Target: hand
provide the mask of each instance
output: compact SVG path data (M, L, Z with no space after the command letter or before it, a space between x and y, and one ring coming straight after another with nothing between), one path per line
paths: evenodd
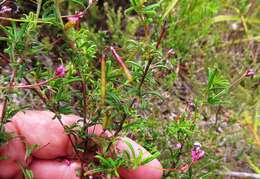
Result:
M54 114L48 111L27 111L23 112L20 112L15 115L9 123L5 124L6 131L14 133L16 137L11 140L6 144L0 147L0 157L7 157L0 161L0 178L6 179L7 178L23 178L21 170L22 167L26 167L33 171L34 178L39 179L78 179L77 171L80 167L80 162L75 159L75 153L67 135L64 133L64 129L57 119L53 120L52 118ZM162 176L161 164L156 158L154 160L144 165L139 167L135 170L119 169L120 177L126 179L160 179ZM123 137L118 140L116 146L119 153L123 152L125 150L130 151L128 147L123 141L127 141L131 143L135 151L137 157L141 150L146 158L149 154L145 149L127 137ZM66 125L70 125L76 122L80 117L73 115L62 115L61 121ZM25 144L34 145L36 143L38 147L32 153L31 157L25 161ZM97 125L94 129L94 127L88 128L87 132L96 134L98 136L102 134L103 130L101 125ZM111 135L109 132L107 135Z

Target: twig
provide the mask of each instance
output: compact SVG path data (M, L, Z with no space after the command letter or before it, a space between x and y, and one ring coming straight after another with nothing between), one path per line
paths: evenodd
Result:
M55 77L53 77L49 79L48 80L33 84L27 85L13 85L13 84L12 82L10 86L10 84L6 87L0 86L0 90L2 88L8 88L12 89L17 88L27 89L25 88L30 89L30 88L34 89L35 87L39 87L44 85L51 81L52 81L58 78L56 75Z
M45 96L38 90L39 89L35 87L31 89L39 96L37 97L41 97L39 98L44 102L42 103L47 104L47 100L46 96ZM31 84L28 78L26 77L24 77L24 79L27 83L27 84L31 85Z
M218 105L217 110L215 116L215 124L213 125L217 126L219 119L219 114L220 114L222 107L221 109L221 105Z
M224 172L218 171L217 174L220 175L235 177L243 177L241 178L247 177L251 178L260 179L260 174L251 173L241 172L236 172L232 171Z
M8 97L6 96L5 96L3 104L2 112L1 117L1 121L0 119L1 125L5 122L5 116L7 108L8 101ZM10 92L12 88L11 89L12 84L14 81L16 75L17 69L17 67L12 73L11 79L8 85L7 94L6 94L7 96Z
M9 97L5 96L3 104L2 112L0 120L1 126L2 126L5 121L5 119L6 111L8 102L8 98ZM11 92L12 88L12 85L15 79L18 68L19 68L18 65L17 65L15 69L13 70L10 81L9 82L7 90L7 94L5 95L7 95ZM24 60L20 59L18 60L18 64L21 64L23 61Z
M38 0L37 3L37 10L36 14L37 20L38 20L40 13L42 2L42 0Z

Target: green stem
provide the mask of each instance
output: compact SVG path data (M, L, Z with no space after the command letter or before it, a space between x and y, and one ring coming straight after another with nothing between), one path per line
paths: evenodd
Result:
M58 0L54 0L55 7L57 18L59 19L60 23L62 25L62 29L64 26L61 14Z

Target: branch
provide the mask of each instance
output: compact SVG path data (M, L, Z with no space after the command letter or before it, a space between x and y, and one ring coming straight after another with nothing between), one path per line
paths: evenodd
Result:
M224 172L218 171L217 174L220 175L235 177L242 177L242 178L246 177L260 179L260 174L251 173L241 172L236 172L232 171Z

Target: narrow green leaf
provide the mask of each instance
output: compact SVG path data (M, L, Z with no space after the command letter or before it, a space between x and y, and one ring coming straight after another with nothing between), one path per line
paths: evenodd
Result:
M26 146L25 160L29 159L28 158L28 156L29 158L32 153L38 146L39 145L35 144L30 145L26 143L25 148Z
M127 141L124 141L128 146L131 152L134 159L136 159L135 151L131 143Z
M179 0L172 0L168 6L164 14L163 15L163 21L175 7L178 1Z
M141 165L144 165L155 159L159 156L160 156L160 152L157 152L152 155L144 159L141 163Z
M100 155L96 155L95 157L99 159L102 164L107 167L110 167L110 165L111 167L110 162Z

